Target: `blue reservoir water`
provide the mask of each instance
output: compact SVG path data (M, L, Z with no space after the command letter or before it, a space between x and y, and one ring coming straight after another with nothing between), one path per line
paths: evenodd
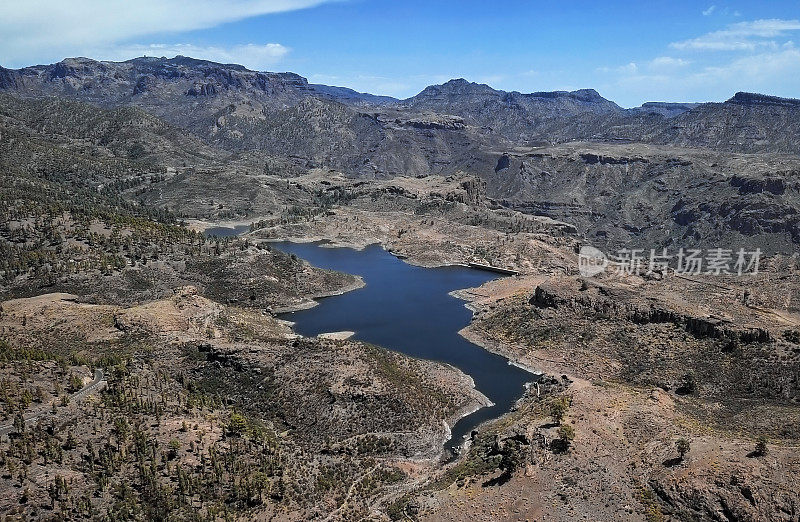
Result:
M315 336L321 333L339 331L355 331L354 338L382 346L414 357L440 361L453 365L472 377L476 387L494 403L462 419L453 426L451 440L445 445L450 449L460 446L473 429L482 422L505 413L523 393L525 383L535 381L537 376L510 364L507 360L465 340L457 332L470 323L472 314L463 301L447 294L454 290L478 286L499 276L489 272L463 267L422 268L407 264L374 244L361 251L347 248L327 248L318 243L271 243L277 249L294 254L315 266L360 275L367 285L358 290L320 300L319 305L311 309L284 314L284 318L295 322L294 331L305 336Z

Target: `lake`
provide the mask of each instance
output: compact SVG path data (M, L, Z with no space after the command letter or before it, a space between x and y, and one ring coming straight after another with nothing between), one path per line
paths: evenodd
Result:
M472 314L463 301L448 294L454 290L478 286L499 276L493 273L459 266L428 269L410 265L393 256L378 245L372 245L360 251L348 248L327 248L318 243L271 242L276 249L297 255L315 266L360 275L367 285L357 290L319 300L319 305L310 309L284 314L283 318L295 321L294 331L305 336L315 336L321 333L340 331L355 331L353 338L382 346L414 357L440 361L453 365L472 377L476 387L494 403L462 419L451 428L452 436L445 446L451 450L458 447L479 423L506 413L523 393L525 383L535 381L537 376L510 364L506 359L474 345L459 335L458 331L470 323Z

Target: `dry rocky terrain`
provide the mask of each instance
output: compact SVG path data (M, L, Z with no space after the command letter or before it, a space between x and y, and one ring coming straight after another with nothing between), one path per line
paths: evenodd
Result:
M767 258L757 276L685 276L669 272L654 278L609 273L591 278L580 277L575 250L580 241L563 223L536 221L529 232L502 230L514 223L534 223L528 215L458 203L448 206L448 190L456 181L441 180L435 190L429 188L434 179L424 180L393 180L391 192L351 199L346 207L301 223L258 228L248 237L293 237L299 240L323 239L356 247L376 240L409 262L429 266L478 262L519 270L521 275L491 281L482 287L458 292L477 314L462 336L529 368L566 379L537 397L525 396L513 413L480 429L468 451L412 494L401 497L389 512L431 520L505 519L512 520L794 519L798 508L798 393L800 373L800 312L795 296L798 278L795 256ZM556 397L569 397L568 421L575 434L567 451L553 451L553 441L561 437L548 405ZM504 444L519 444L525 456L511 475L501 466ZM439 200L438 211L418 218L412 208ZM686 438L692 448L681 460L674 443ZM481 225L466 225L463 214L482 215ZM759 440L767 441L764 455L756 449Z
M408 480L403 463L435 463L447 434L446 424L487 401L466 376L448 366L413 359L359 342L298 338L284 322L254 310L221 304L200 296L194 287L184 287L168 298L128 307L79 303L76 295L54 294L4 301L2 310L4 418L15 427L3 437L3 513L25 517L116 517L175 518L189 508L205 519L246 513L304 520L337 510L343 519L366 515L384 491ZM74 395L100 366L108 384L81 397ZM18 421L14 411L39 411L38 418Z
M178 56L105 63L81 58L0 73L0 514L16 519L181 520L800 520L800 309L797 259L800 221L799 101L739 92L722 104L651 104L624 110L592 90L520 94L459 80L431 87L405 101L312 84L292 73L265 73ZM410 263L425 266L478 263L516 273L456 293L475 314L462 336L542 375L509 412L476 428L460 456L445 460L442 445L454 421L487 401L468 376L451 367L348 339L349 331L304 339L274 314L314 305L313 299L357 289L364 283L356 276L319 269L270 247L270 242L285 239L361 247L375 242ZM577 252L590 245L604 249L759 248L763 254L758 275L687 275L664 269L645 274L580 275ZM246 226L240 237L216 237L203 232L217 226Z

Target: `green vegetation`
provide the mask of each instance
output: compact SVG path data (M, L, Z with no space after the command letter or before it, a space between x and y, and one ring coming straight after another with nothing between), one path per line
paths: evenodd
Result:
M680 460L684 460L685 456L690 450L690 443L688 439L684 438L679 438L675 444L676 450L678 451Z
M238 413L234 413L230 415L230 419L227 425L226 429L229 434L233 436L243 436L247 432L248 428L248 423L246 418L242 414Z
M571 444L575 437L575 432L574 428L570 425L563 425L559 427L558 434L558 438L556 441L562 452L568 451Z
M553 419L555 423L560 425L562 421L566 415L568 413L571 401L569 397L561 397L552 401L550 405L550 415Z
M765 436L760 436L757 440L754 451L754 456L766 456L769 450L768 449L767 440Z

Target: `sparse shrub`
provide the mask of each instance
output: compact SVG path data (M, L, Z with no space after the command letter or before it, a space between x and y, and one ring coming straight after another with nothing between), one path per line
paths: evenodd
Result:
M180 449L181 445L180 441L176 439L171 439L168 445L168 458L172 460L176 458Z
M697 387L697 383L695 375L692 371L688 371L683 377L680 385L676 391L681 394L692 394L696 391Z
M676 441L675 445L678 452L680 460L684 460L685 456L690 450L690 442L685 438L681 438Z
M569 409L570 403L570 399L567 397L562 397L553 401L550 406L550 414L556 424L560 424L566 415Z
M757 456L766 456L768 453L767 439L763 436L759 436L756 443L754 453Z
M236 413L232 413L227 426L227 432L231 435L236 436L240 436L244 435L247 429L248 423L246 418L242 414Z
M501 452L501 459L498 467L506 473L506 474L511 475L525 463L526 459L525 449L520 441L513 439L507 439L503 445Z
M69 380L69 387L70 391L75 392L80 391L83 386L83 382L81 378L77 375L72 373Z
M64 443L63 449L68 450L72 450L77 448L78 444L76 437L75 439L74 431L70 430Z
M558 453L563 453L568 451L572 442L575 437L575 430L570 424L564 424L558 430L558 437L551 442L551 449Z
M568 442L569 444L575 437L575 432L574 428L570 425L563 425L558 429L559 438Z
M783 332L784 339L792 343L796 344L800 344L800 331L796 330L788 330L788 329Z

